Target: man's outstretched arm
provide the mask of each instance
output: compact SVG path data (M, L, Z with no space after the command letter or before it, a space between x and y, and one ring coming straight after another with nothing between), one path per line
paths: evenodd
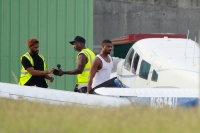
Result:
M66 71L62 71L60 68L59 72L59 76L63 76L61 75L66 74L74 75L81 74L83 71L87 62L87 58L84 54L80 54L78 57L78 59L77 68L73 70Z

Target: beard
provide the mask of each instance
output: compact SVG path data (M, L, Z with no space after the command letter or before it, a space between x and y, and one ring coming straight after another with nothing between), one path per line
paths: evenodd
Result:
M112 52L110 51L104 51L104 54L110 54Z
M38 51L40 50L36 51L31 50L31 53L35 55L36 55L40 52Z

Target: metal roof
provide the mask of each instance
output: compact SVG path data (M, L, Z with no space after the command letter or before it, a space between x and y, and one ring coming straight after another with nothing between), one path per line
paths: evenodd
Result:
M47 68L49 69L56 66L58 63L61 64L61 69L66 70L70 70L75 68L76 64L76 55L77 53L69 43L69 41L73 40L75 36L79 35L84 37L86 40L86 46L92 49L93 45L93 0L0 0L0 52L0 82L16 83L13 77L13 72L17 79L18 80L21 69L20 56L29 50L26 48L27 40L32 37L37 38L40 42L40 52L45 58L47 64ZM52 75L55 79L53 83L49 83L49 87L53 88L67 90L73 90L76 80L76 76L65 75L61 77L57 77Z
M180 34L164 33L150 33L144 34L146 33L142 34L144 33L134 33L136 34L131 34L124 36L112 39L113 46L114 45L119 45L126 44L130 44L142 39L149 38L161 38L165 37L172 38L186 38L186 35L184 34Z

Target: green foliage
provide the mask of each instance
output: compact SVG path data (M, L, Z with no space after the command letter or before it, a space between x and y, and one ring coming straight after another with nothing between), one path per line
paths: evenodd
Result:
M87 107L71 105L55 105L33 102L20 100L16 100L4 99L0 98L0 133L105 133L144 133L187 133L189 132L196 133L200 131L200 118L199 113L197 108L178 108L174 109L170 108L162 108L158 109L154 108L150 108L145 106L140 106L132 107L134 106L115 108L99 108Z

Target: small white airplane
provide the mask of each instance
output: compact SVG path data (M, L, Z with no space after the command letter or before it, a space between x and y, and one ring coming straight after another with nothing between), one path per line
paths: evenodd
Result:
M159 38L153 38L151 39L144 39L137 42L131 47L125 59L118 63L117 70L117 78L121 87L127 87L125 88L99 88L94 91L99 95L86 94L52 89L45 89L36 87L22 86L14 84L4 83L0 83L0 97L16 99L25 99L49 103L70 104L75 104L87 106L110 107L114 107L124 105L139 105L143 104L155 107L162 107L166 106L170 107L185 106L196 106L198 102L199 98L199 58L200 60L199 51L199 44L191 40L187 39Z
M164 37L166 38L157 38L143 39L137 42L132 46L127 54L126 58L118 63L117 70L117 78L120 86L126 88L126 89L101 88L96 90L95 92L103 95L133 97L136 102L136 97L141 103L145 103L153 105L158 106L165 104L175 106L179 105L192 106L197 104L199 97L199 82L200 78L199 65L200 58L199 51L200 45L197 43L189 39L184 39L170 38Z
M195 42L191 40L185 39L163 38L159 38L155 39L144 39L135 43L129 51L125 59L118 64L117 73L117 77L124 87L135 88L150 88L154 87L164 88L168 87L173 88L199 88L199 77L200 75L199 70L200 58L199 51L200 45Z

